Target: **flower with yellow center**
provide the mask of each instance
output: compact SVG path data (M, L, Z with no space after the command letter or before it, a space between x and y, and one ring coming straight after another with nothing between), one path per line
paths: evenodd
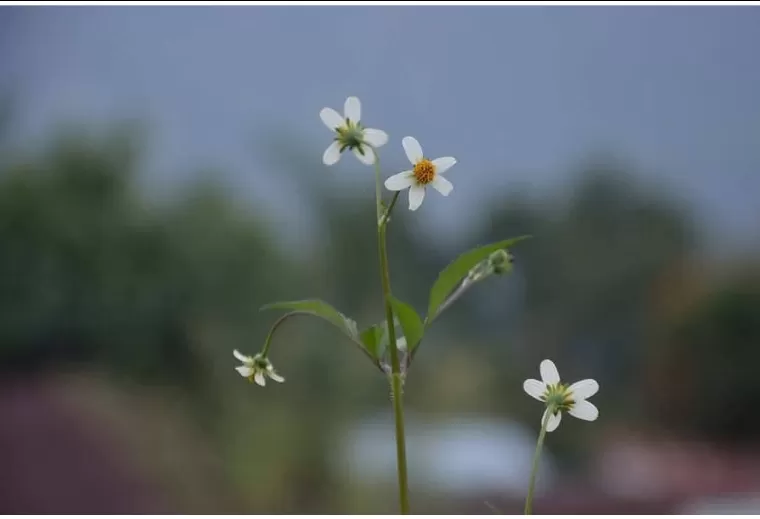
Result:
M262 387L266 385L266 376L277 382L283 383L286 380L275 371L270 361L260 353L252 357L241 354L238 350L234 350L233 354L243 365L235 368L241 376L245 377L251 382L255 382Z
M347 98L344 104L344 112L343 116L331 108L323 108L320 113L320 118L327 127L336 134L333 142L326 150L323 155L323 164L330 166L338 162L342 154L346 149L350 149L361 162L367 165L373 165L375 160L373 148L378 148L387 143L388 137L384 131L365 127L361 123L361 103L357 97L352 96Z
M588 421L595 421L598 416L598 409L591 403L586 400L599 391L599 384L594 379L585 379L568 386L561 383L559 374L555 365L551 360L543 360L540 365L540 370L542 381L531 379L525 381L523 387L526 393L534 398L545 403L547 407L542 418L542 424L550 410L554 411L547 421L546 432L552 432L560 425L562 411L568 412L571 416Z
M448 196L453 189L453 185L441 175L458 162L454 157L443 157L432 160L425 157L418 141L413 137L407 136L401 141L409 161L413 164L413 169L404 171L388 178L385 182L385 187L392 191L398 191L409 188L409 209L413 211L420 207L425 197L426 187L430 185L444 196Z

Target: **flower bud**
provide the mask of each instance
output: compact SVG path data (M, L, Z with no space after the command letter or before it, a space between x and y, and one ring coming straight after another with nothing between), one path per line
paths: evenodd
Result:
M509 273L512 269L513 257L510 252L504 249L500 249L491 254L489 258L489 262L493 268L493 273L500 275Z

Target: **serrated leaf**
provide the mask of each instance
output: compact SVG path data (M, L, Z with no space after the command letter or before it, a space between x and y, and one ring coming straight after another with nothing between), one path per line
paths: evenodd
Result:
M437 311L449 295L469 272L474 267L480 262L487 259L489 255L498 250L508 248L529 237L527 235L490 244L473 249L462 254L445 268L439 275L430 292L428 309L425 325L430 324L436 316Z
M412 306L394 297L391 301L394 313L400 322L407 344L407 348L410 353L415 349L421 340L424 333L424 326L422 320Z

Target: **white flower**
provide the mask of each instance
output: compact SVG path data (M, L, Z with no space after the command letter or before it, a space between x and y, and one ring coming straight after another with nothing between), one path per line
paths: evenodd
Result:
M402 141L406 154L413 166L413 170L407 170L390 177L385 181L385 187L392 191L399 191L409 187L409 209L414 211L421 205L424 199L427 185L430 185L444 196L448 196L453 189L453 185L440 175L457 163L455 157L443 157L432 160L425 158L419 142L413 137L407 136Z
M280 383L286 380L275 371L271 363L267 358L262 356L260 353L253 357L248 356L241 354L238 350L234 350L233 355L244 364L235 368L241 375L250 381L254 382L263 387L266 383L265 375L273 380Z
M373 148L379 148L388 142L388 136L384 131L370 128L364 128L361 122L361 103L357 97L352 96L347 98L344 105L344 115L342 116L335 110L331 108L323 108L320 113L320 118L328 128L336 133L334 141L326 150L323 155L323 164L330 166L338 162L342 153L347 149L351 149L359 160L366 165L373 165L375 158Z
M567 411L570 415L583 420L590 421L596 420L598 416L598 409L591 403L586 400L599 391L599 384L594 379L585 379L568 386L561 384L559 374L555 365L551 360L543 360L540 365L540 372L542 380L529 379L525 381L523 387L526 393L540 401L545 402L547 407L542 418L542 424L551 407L556 411L549 417L546 430L551 433L560 425L562 411Z

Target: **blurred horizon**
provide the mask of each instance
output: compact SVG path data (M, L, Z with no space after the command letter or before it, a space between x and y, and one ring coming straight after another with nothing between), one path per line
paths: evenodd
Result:
M756 373L760 336L760 150L759 73L754 50L760 43L760 17L755 7L96 7L0 7L0 405L1 513L396 513L393 432L386 380L333 329L307 317L284 326L273 341L271 360L287 382L253 386L234 372L233 348L254 355L279 314L259 308L275 300L323 298L365 327L383 321L376 249L373 170L348 153L331 169L320 161L332 137L318 116L325 105L341 111L347 95L361 98L364 124L387 131L391 141L380 150L384 178L408 167L400 139L413 134L430 157L456 156L448 198L431 191L418 211L410 212L402 192L388 233L393 293L422 312L435 276L462 251L526 233L533 237L513 247L513 272L476 285L430 328L405 385L413 512L419 514L520 513L542 410L521 388L545 357L555 361L564 381L598 379L600 418L592 424L568 417L548 436L536 504L536 513L757 513L760 493L759 419L749 411L760 394Z

